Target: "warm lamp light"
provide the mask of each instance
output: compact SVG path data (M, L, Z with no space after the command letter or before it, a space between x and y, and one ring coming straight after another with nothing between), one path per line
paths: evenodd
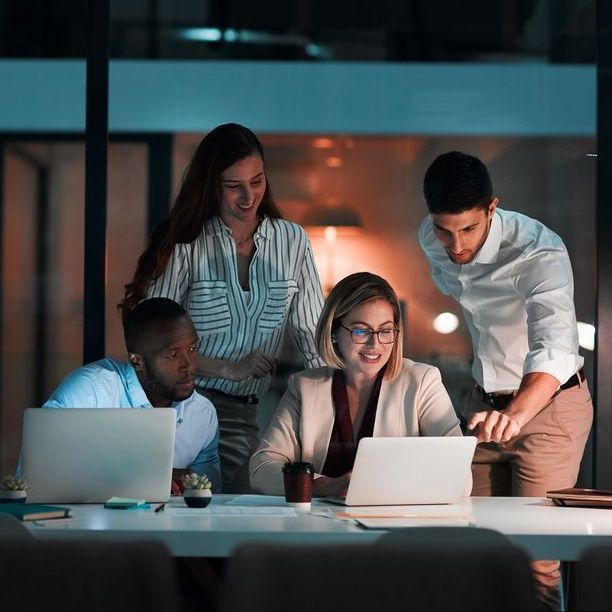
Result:
M444 312L436 316L433 322L433 326L435 331L441 334L448 334L453 333L457 329L459 324L459 320L457 316L452 313L448 312Z
M331 206L322 205L315 206L304 216L303 225L312 228L324 228L324 236L326 247L326 265L324 287L324 292L327 295L335 283L334 261L336 240L338 235L338 230L344 228L349 228L356 229L362 227L362 223L358 213L349 207L345 206Z

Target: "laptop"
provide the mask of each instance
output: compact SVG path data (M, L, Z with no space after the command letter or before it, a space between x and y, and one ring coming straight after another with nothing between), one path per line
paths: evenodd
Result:
M432 437L362 438L359 444L346 498L324 498L324 501L349 506L435 504L450 504L459 502L464 496L471 468L471 463L476 445L476 437Z
M55 503L101 503L114 496L120 497L141 498L151 502L161 502L169 500L172 474L173 453L177 411L171 408L93 408L48 409L30 408L24 411L21 463L24 477L28 485L28 502Z

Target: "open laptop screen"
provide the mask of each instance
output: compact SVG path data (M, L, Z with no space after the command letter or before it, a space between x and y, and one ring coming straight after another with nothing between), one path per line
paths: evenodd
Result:
M169 500L171 482L176 412L171 408L93 408L48 409L30 408L24 412L22 448L22 462L23 474L28 484L28 501L48 503L102 503L112 496L141 498L156 502Z
M325 498L329 501L349 506L368 505L396 505L457 503L464 497L471 481L471 463L476 444L476 437L393 437L362 438L359 444L346 498L341 499Z

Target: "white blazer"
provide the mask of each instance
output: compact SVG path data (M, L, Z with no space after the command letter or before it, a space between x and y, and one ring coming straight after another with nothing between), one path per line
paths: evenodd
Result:
M335 417L332 395L333 368L323 367L300 372L289 377L287 390L281 399L268 428L250 462L250 477L251 487L263 493L279 495L285 494L281 469L286 461L305 461L314 464L315 477L321 474L325 461ZM462 436L459 422L437 368L403 358L401 371L395 380L382 380L373 433L373 437L432 436Z

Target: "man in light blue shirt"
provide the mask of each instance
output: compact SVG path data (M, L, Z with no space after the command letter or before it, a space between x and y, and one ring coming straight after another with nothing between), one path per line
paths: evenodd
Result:
M110 407L131 408L171 407L176 409L176 431L174 448L172 492L179 495L182 491L182 477L191 471L207 475L215 492L221 489L220 466L218 452L219 431L216 412L211 402L194 390L194 374L198 343L198 337L191 319L180 305L166 298L152 298L139 303L124 317L124 333L129 362L104 359L84 366L70 373L53 393L42 408Z

